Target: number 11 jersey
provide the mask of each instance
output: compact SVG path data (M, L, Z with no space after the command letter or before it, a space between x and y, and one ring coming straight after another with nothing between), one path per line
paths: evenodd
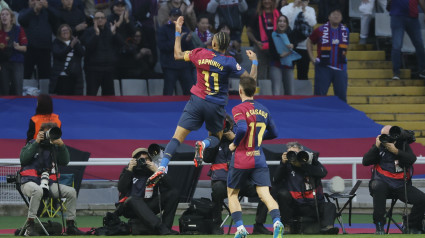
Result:
M190 61L195 65L197 72L197 82L191 89L191 93L207 101L221 105L227 105L228 99L228 92L229 78L231 75L239 78L245 71L236 61L233 57L224 55L216 51L203 48L197 48L193 50L186 52L184 56L185 61Z

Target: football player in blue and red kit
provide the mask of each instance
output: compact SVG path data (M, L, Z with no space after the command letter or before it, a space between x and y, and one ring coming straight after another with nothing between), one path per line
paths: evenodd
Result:
M263 140L273 139L277 137L277 130L268 109L261 104L255 101L253 97L256 89L256 80L250 77L241 77L239 88L239 94L243 102L232 109L232 113L237 126L234 142L229 145L229 149L234 152L230 165L227 182L229 206L232 218L237 226L237 231L234 238L246 237L248 233L243 225L241 207L239 202L238 195L243 183L249 181L256 185L256 190L259 197L266 205L273 220L274 238L279 238L283 237L283 225L280 219L280 212L277 203L270 194L269 188L271 185L269 170L261 145Z
M176 31L175 36L174 56L176 60L180 60L191 61L195 66L197 70L197 83L191 89L192 96L186 105L179 121L173 137L167 145L165 149L163 158L157 172L148 179L148 183L154 183L159 180L165 172L165 169L177 148L191 131L199 129L205 121L205 123L210 136L203 141L196 141L195 163L196 167L202 161L204 149L213 144L217 150L223 133L224 118L226 113L224 108L227 104L228 100L228 80L231 75L234 76L245 77L249 76L255 79L257 75L257 69L258 61L255 53L249 50L246 51L247 56L252 62L251 72L249 73L240 66L233 57L224 55L228 47L230 40L229 34L222 32L217 33L213 36L212 45L213 49L197 48L191 51L182 52L181 48L182 26L185 19L181 16L175 22Z

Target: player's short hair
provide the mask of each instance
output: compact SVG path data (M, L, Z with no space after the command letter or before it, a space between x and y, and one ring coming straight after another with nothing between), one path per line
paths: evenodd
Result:
M227 50L228 47L230 43L230 37L227 33L223 32L219 32L214 35L214 37L215 37L219 47L219 50L223 51Z
M243 76L245 77L241 77L240 82L241 83L239 83L243 90L246 96L250 97L254 96L256 89L257 83L256 85L256 81L254 78L247 76Z

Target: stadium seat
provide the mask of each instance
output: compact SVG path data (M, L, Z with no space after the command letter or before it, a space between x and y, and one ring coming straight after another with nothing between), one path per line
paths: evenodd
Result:
M239 80L241 79L237 78L229 78L229 92L231 91L235 92L234 91L238 92L239 88Z
M164 79L149 79L147 80L148 88L148 92L149 96L159 96L163 95L164 81Z
M350 0L349 3L349 15L350 19L349 23L350 25L350 29L352 30L354 26L353 25L353 19L358 20L359 20L361 16L361 12L359 11L359 7L361 3L361 0Z
M114 79L114 86L115 96L121 96L121 91L120 80L118 79Z
M121 79L122 89L122 95L125 96L148 96L147 82L143 79Z
M294 80L294 95L306 95L308 96L313 95L313 89L312 82L309 80Z
M270 79L260 79L262 80L258 80L258 84L260 89L260 95L273 95L272 90L272 84Z
M48 94L49 92L49 87L50 79L39 79L39 84L40 94Z

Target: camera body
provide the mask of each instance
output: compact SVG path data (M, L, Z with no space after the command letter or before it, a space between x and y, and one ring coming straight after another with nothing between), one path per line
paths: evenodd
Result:
M139 170L145 168L147 166L146 159L142 158L138 158L136 161L137 163L135 167L134 168L134 169Z
M58 127L53 127L51 128L45 132L44 133L44 141L43 139L40 143L43 145L49 145L51 141L53 141L61 138L62 134L62 132L60 128Z
M403 128L396 126L392 126L389 131L389 135L385 134L380 135L379 139L381 143L385 143L404 142L410 144L416 141L416 139L413 131L409 130L404 130Z
M301 151L297 152L293 151L288 151L286 155L287 159L288 159L289 163L293 164L298 161L301 166L305 165L306 164L312 164L313 159L314 155L313 153L305 151Z

